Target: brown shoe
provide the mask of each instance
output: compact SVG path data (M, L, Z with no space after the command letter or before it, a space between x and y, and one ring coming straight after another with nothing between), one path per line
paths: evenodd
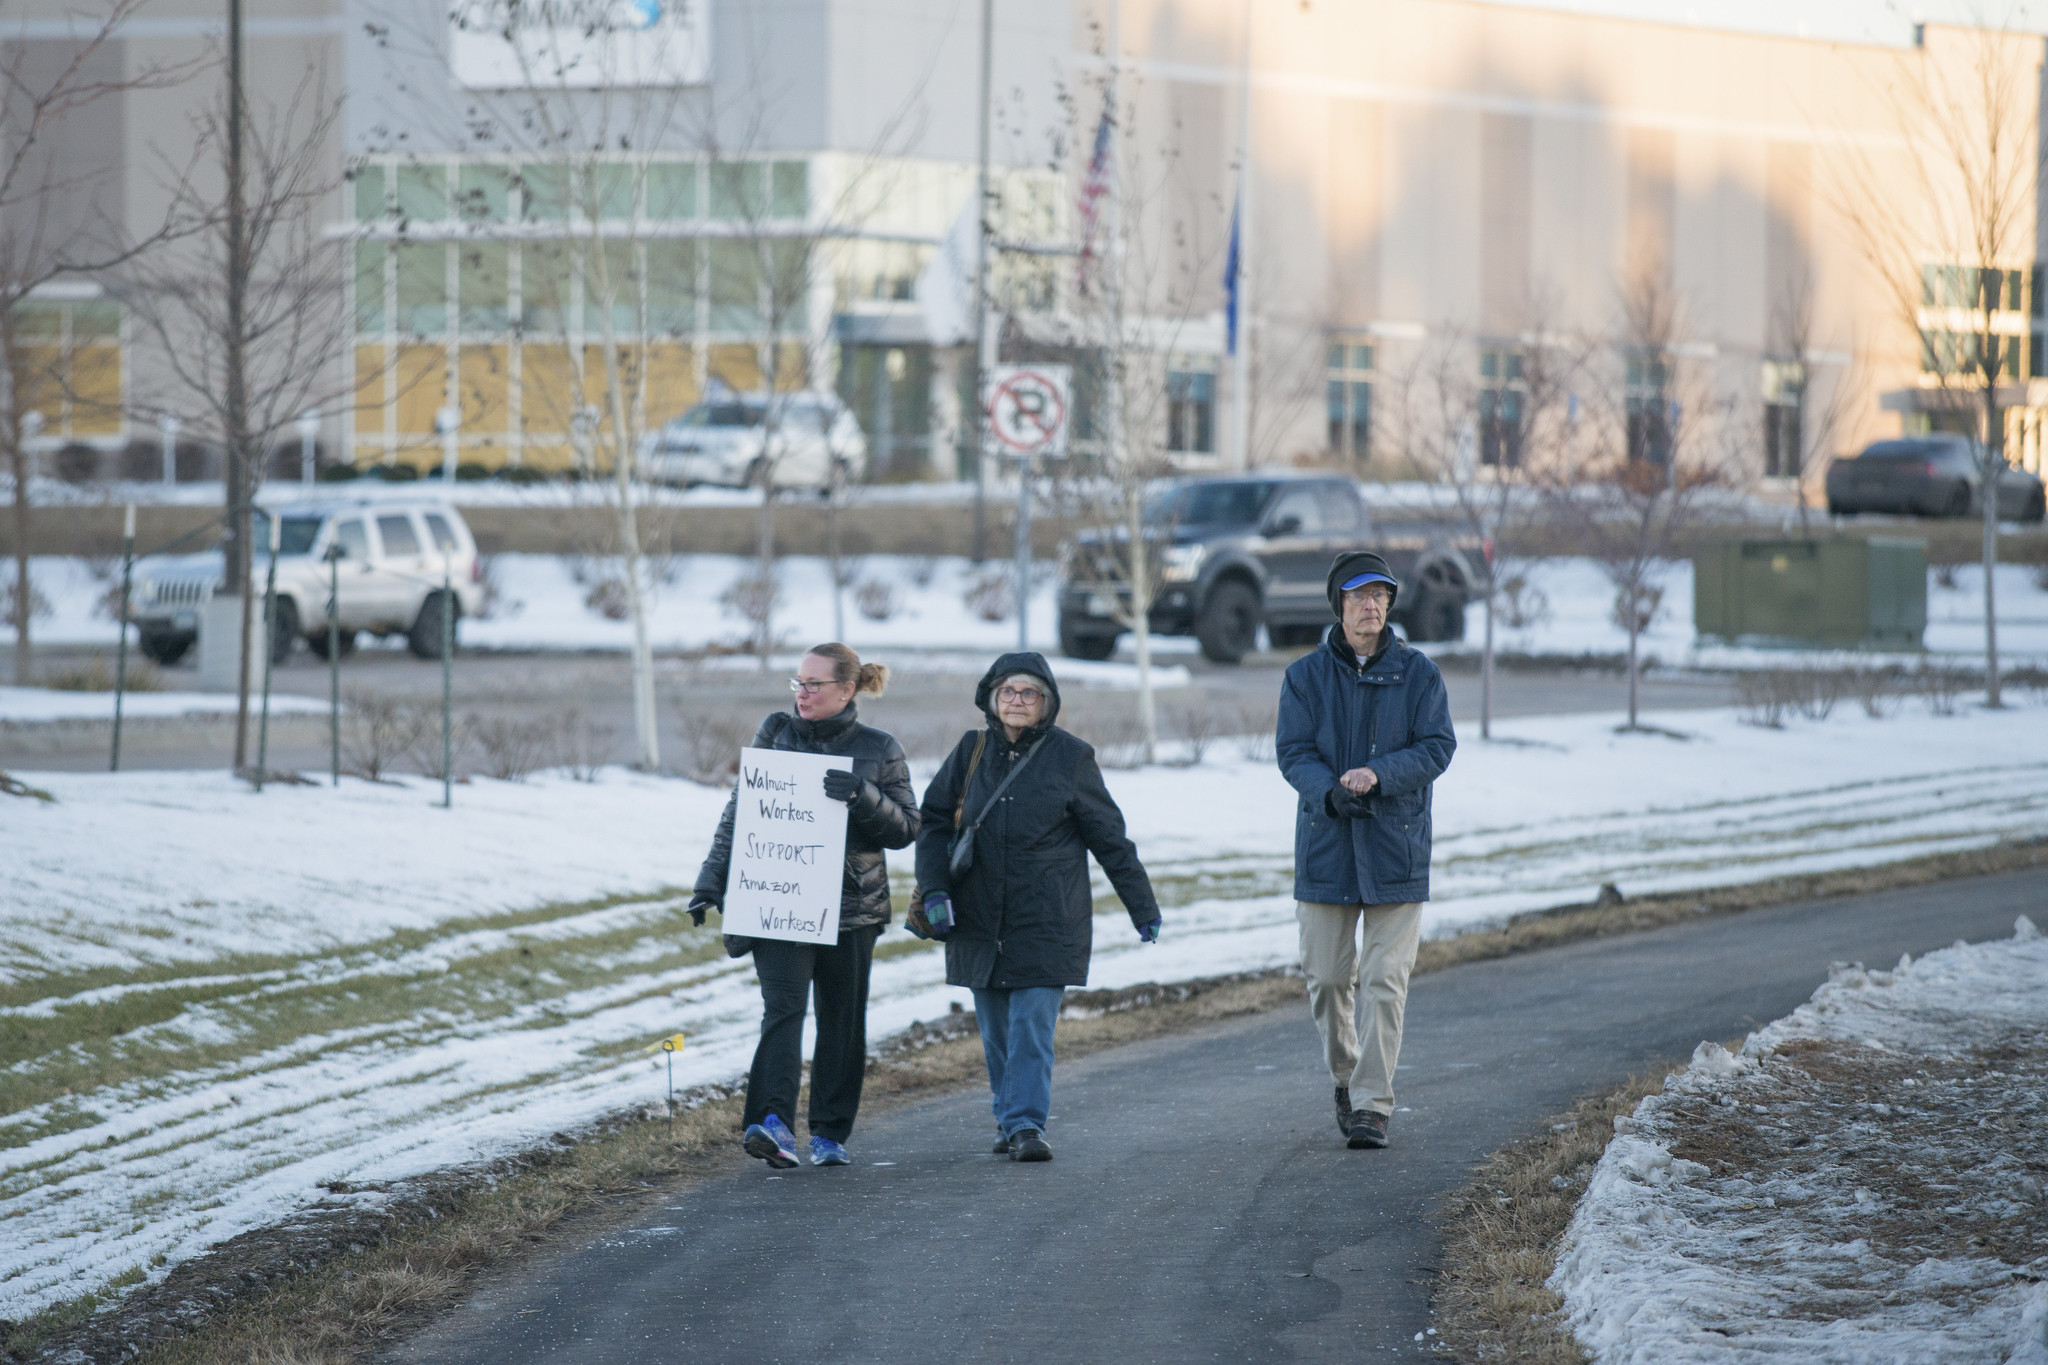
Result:
M1387 1117L1370 1110L1354 1110L1350 1116L1350 1122L1346 1130L1349 1149L1385 1148L1388 1144Z

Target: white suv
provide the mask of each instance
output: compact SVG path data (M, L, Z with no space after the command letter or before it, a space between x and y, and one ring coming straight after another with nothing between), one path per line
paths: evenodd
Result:
M452 580L456 621L479 610L482 601L481 568L472 534L457 509L444 501L414 495L378 497L341 496L267 505L254 511L252 585L260 594L268 573L269 517L279 518L280 550L277 562L277 628L272 645L274 659L282 663L300 637L323 659L328 651L327 607L331 582L338 584L338 639L343 656L354 649L359 631L406 635L412 651L421 658L439 659L443 646L444 574ZM143 653L160 664L176 663L196 641L200 608L224 582L224 556L219 550L198 554L147 559L137 565L131 619L137 623Z
M833 393L809 392L732 394L701 402L644 439L639 457L643 476L655 481L683 485L758 486L764 462L773 457L772 481L776 488L829 489L836 474L851 483L864 476L867 462L866 440L853 414Z

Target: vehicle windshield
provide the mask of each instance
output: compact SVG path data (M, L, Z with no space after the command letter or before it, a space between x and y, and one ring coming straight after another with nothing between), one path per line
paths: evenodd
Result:
M302 516L286 515L281 520L279 551L281 556L310 554L324 520L317 516ZM258 509L253 514L253 534L251 544L259 556L267 553L270 533L268 512Z
M1147 509L1146 520L1157 523L1171 521L1183 525L1248 525L1256 522L1261 508L1272 492L1275 485L1264 480L1182 484L1157 495Z
M1931 440L1894 440L1875 443L1866 449L1859 458L1876 462L1918 460L1934 460L1963 453L1963 448L1958 442Z
M765 421L765 409L763 405L728 401L699 404L691 408L671 424L675 428L697 429L719 427L760 427Z

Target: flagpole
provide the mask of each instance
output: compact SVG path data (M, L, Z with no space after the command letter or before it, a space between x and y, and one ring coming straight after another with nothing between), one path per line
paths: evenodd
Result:
M1243 0L1242 74L1239 177L1234 228L1235 261L1234 300L1235 343L1232 356L1232 436L1230 458L1238 469L1248 469L1252 464L1250 445L1250 383L1248 365L1250 321L1250 256L1253 238L1252 186L1252 0Z
M972 432L970 449L973 461L975 493L971 560L978 565L986 559L986 417L983 388L987 381L987 368L995 358L989 342L988 295L990 122L993 0L983 0L981 22L980 85L974 298L974 359L970 400L973 406L973 420L962 427Z

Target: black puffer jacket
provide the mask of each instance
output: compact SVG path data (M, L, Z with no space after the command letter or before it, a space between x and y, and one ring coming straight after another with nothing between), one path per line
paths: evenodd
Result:
M1060 706L1059 690L1043 657L1035 653L1011 653L999 658L978 685L975 702L989 717L986 746L968 788L963 819L971 824L1007 775L1034 747L1043 749L1009 787L977 832L974 861L961 886L951 885L949 868L955 809L979 734L964 734L925 791L917 852L917 881L926 892L945 890L952 896L957 925L946 943L948 984L1000 989L1086 985L1095 919L1086 855L1094 853L1137 927L1160 918L1152 889L1088 743L1053 725ZM992 710L992 694L999 681L1019 672L1041 678L1050 696L1042 722L1012 745Z
M890 923L891 905L884 849L908 847L919 833L919 814L904 752L891 734L858 723L856 704L850 704L839 715L813 723L786 711L773 713L762 723L750 747L846 756L848 768L868 784L850 802L840 921L840 930ZM738 792L736 787L719 823L713 842L695 883L695 896L709 896L723 904L730 862Z

